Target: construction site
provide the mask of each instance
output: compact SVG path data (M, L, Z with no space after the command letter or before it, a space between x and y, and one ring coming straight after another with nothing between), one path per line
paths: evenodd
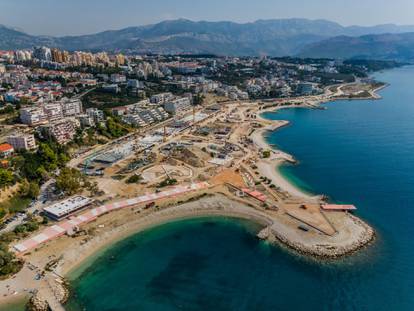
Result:
M267 131L273 131L287 124L283 121L269 121L256 118L261 108L257 103L229 103L213 109L205 108L167 122L162 126L136 136L132 136L113 142L102 149L85 155L78 166L94 179L103 192L106 199L129 198L152 192L157 192L166 187L204 182L208 182L210 188L218 187L232 197L242 200L257 209L271 212L273 216L295 229L296 233L305 237L318 236L334 237L340 230L341 219L356 208L352 206L326 205L322 196L305 195L283 186L283 182L276 172L275 167L286 161L294 162L293 157L283 152L269 148L263 137Z

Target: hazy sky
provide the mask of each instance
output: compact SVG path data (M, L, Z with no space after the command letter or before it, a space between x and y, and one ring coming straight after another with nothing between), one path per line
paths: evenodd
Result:
M194 20L207 20L211 21L228 20L239 22L246 22L262 19L299 17L314 19L327 19L338 22L344 25L371 25L385 23L408 24L414 24L414 0L0 0L0 23L18 28L32 34L57 35L95 33L99 31L153 23L167 19L186 18Z

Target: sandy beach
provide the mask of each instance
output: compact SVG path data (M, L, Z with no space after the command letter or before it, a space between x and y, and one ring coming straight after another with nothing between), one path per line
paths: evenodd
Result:
M282 212L261 210L251 207L248 202L233 197L229 197L224 188L217 188L201 193L188 195L180 198L181 202L189 201L181 204L169 200L160 204L161 209L156 212L139 208L130 208L102 216L92 223L86 225L81 234L73 237L63 236L40 247L31 253L24 255L26 263L22 271L13 278L0 282L0 300L1 304L17 299L27 299L32 289L37 289L48 301L56 304L55 310L62 310L59 301L67 294L62 282L62 277L77 275L107 248L131 235L168 222L192 218L212 216L239 218L253 221L263 226L263 230L259 234L260 238L267 240L272 243L289 247L297 252L316 257L335 258L355 251L366 244L373 238L374 233L369 226L344 213L332 213L329 217L331 222L337 226L339 234L329 237L321 235L318 231L304 233L296 228L298 222ZM44 278L37 280L36 275L53 261L53 273L46 274Z
M282 176L278 168L285 163L295 163L296 161L293 156L271 146L267 142L265 136L268 132L275 131L289 125L289 121L279 120L271 121L260 117L261 120L270 124L263 128L254 130L250 137L259 149L267 150L271 150L271 156L267 159L262 159L256 163L261 175L262 175L272 180L273 183L291 195L309 200L318 201L321 197L303 191L291 183Z

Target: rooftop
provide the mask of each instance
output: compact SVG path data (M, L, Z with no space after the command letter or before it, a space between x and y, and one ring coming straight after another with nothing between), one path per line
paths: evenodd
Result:
M5 152L14 150L12 146L10 144L6 143L2 144L0 144L0 152Z
M54 204L43 209L47 212L54 215L58 217L60 217L68 214L93 202L94 201L93 199L82 196L75 196L60 202Z

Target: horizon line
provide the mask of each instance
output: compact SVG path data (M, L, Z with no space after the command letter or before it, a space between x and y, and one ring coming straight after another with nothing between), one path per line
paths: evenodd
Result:
M321 21L329 22L337 24L342 27L346 28L351 27L374 27L391 25L396 26L402 27L407 26L414 26L414 24L399 24L391 22L387 23L383 23L370 25L360 25L356 24L346 25L340 23L336 21L322 18L314 18L316 19L301 17L271 18L272 19L256 19L252 21L247 21L243 22L228 20L205 20L203 19L199 20L183 17L178 18L164 19L157 22L139 25L132 25L119 28L105 29L98 31L87 33L69 34L53 35L49 35L30 33L21 27L8 25L4 24L0 24L0 25L13 30L24 33L28 35L42 37L51 37L56 38L71 37L92 35L101 33L105 32L118 31L125 29L131 28L148 27L156 25L165 22L170 22L183 20L184 21L188 21L196 23L204 22L211 23L224 23L224 22L236 24L241 25L253 24L262 21L304 20L310 21L314 22Z

